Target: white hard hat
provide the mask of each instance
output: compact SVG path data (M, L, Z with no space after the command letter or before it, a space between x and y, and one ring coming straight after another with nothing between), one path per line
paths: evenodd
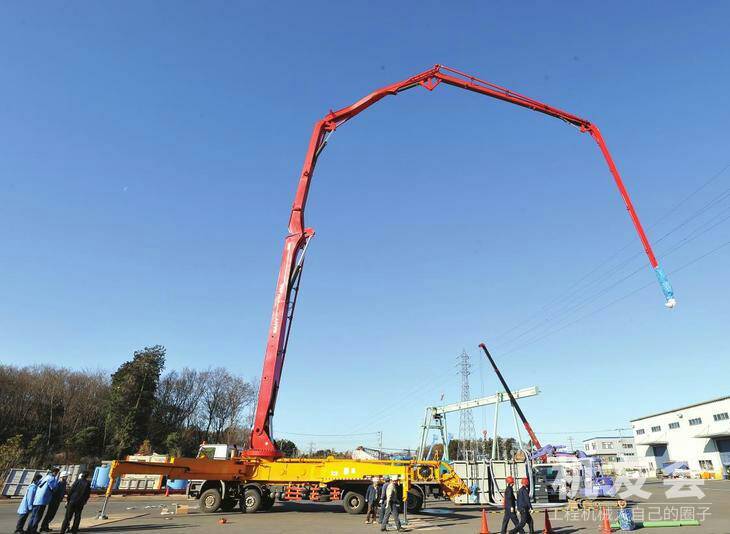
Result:
M68 471L64 471L66 470L62 471L61 471L59 476L61 477L59 478L67 478L69 474Z

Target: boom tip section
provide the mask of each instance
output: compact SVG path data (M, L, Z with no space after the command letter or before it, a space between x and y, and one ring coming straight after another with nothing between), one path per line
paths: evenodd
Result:
M672 286L666 274L661 267L657 265L655 272L661 288L664 294L666 302L665 303L665 307L672 309L677 305Z

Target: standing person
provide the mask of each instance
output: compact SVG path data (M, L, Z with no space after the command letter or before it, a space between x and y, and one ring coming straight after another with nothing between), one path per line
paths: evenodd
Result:
M90 484L87 479L87 472L82 472L72 486L68 493L66 510L64 519L61 528L61 534L65 534L73 517L73 520L70 532L74 533L78 532L82 511L90 496Z
M384 483L381 485L379 495L379 514L378 523L382 524L385 512L386 496L386 490L390 483L390 477L386 475L384 478Z
M33 509L30 520L28 532L34 534L38 532L38 528L46 508L50 502L54 491L58 484L57 476L59 473L59 468L53 467L49 473L44 476L38 484L38 488L33 501Z
M16 534L24 532L25 523L29 515L31 514L33 506L33 501L37 490L38 484L42 477L40 474L36 474L29 485L23 498L18 508L17 512L19 516L15 531Z
M378 505L380 497L379 477L373 477L372 484L368 488L365 496L368 508L365 523L370 524L375 521L378 509Z
M524 526L527 525L530 534L534 534L534 526L530 511L532 507L529 492L529 482L528 478L522 478L521 485L517 495L517 508L520 514L520 521L515 528L510 531L510 534L515 534L518 532L524 533Z
M513 487L514 483L514 478L511 476L506 477L507 487L504 493L504 513L503 520L500 532L502 534L506 534L510 519L516 527L519 523L517 516L515 512L515 496Z
M41 523L40 532L50 532L51 530L49 525L56 515L58 508L66 493L68 472L66 471L62 471L59 476L58 484L52 492L51 499L49 503L44 517Z
M385 511L381 525L381 531L387 531L387 524L390 516L393 515L397 530L398 531L403 531L399 518L399 511L400 507L403 502L402 495L402 488L399 483L399 479L396 475L386 487Z

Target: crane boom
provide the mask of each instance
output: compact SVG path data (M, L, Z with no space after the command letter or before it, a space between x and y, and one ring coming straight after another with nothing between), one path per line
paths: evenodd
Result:
M384 98L420 86L430 91L442 83L511 103L564 121L579 128L581 132L588 132L598 144L621 195L652 267L655 271L669 307L675 306L673 291L665 274L659 266L619 173L597 126L587 120L497 85L442 65L436 65L426 71L401 81L376 90L349 106L330 113L315 123L310 139L290 215L276 287L257 405L251 437L251 448L245 454L249 456L274 458L280 455L273 441L272 422L288 341L306 247L315 231L305 227L304 214L311 183L318 157L326 145L329 135L341 125Z
M509 388L503 376L497 367L495 362L484 343L482 343L478 346L482 349L489 360L499 380L509 397L512 406L520 418L535 448L539 449L541 446L539 441L516 400L512 392Z

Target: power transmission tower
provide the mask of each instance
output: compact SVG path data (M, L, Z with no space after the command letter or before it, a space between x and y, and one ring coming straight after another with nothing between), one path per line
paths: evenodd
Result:
M476 434L472 411L468 409L460 411L459 439L456 459L474 461L476 457ZM469 383L469 376L471 373L471 364L470 357L464 349L459 357L459 363L461 379L461 401L467 401L471 399Z

